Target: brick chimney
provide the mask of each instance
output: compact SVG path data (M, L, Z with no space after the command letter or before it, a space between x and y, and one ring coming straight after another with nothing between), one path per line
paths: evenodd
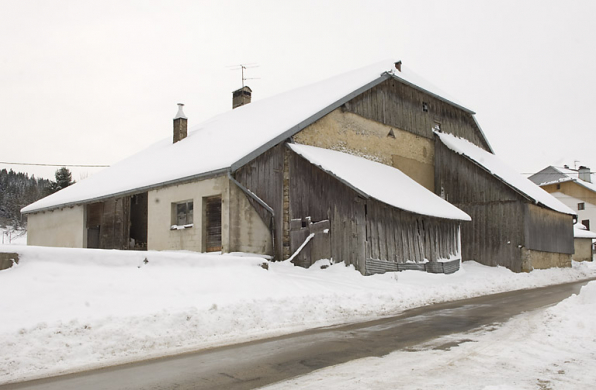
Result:
M178 111L173 121L173 144L187 137L187 118L183 112L183 108L184 104L178 102Z
M592 182L591 178L590 167L580 166L578 170L578 178L582 180L590 183Z
M233 109L234 109L243 105L248 104L251 102L251 98L252 90L247 86L245 86L235 91L233 91Z

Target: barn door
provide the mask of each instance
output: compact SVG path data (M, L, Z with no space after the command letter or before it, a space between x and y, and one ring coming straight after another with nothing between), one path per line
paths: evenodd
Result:
M221 196L215 196L204 199L205 205L205 216L206 248L206 252L222 251L222 242L221 203Z

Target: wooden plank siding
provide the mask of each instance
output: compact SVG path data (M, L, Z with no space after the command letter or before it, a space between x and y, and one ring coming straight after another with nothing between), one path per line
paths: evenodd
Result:
M443 132L449 133L466 139L478 146L488 151L490 149L481 131L473 118L472 114L416 89L393 79L390 79L361 94L344 105L343 109L369 119L404 130L422 137L433 140L433 134L432 130L438 121ZM427 103L428 111L423 111L423 103Z
M129 249L130 227L130 197L123 197L109 199L103 202L94 203L87 205L87 216L86 227L94 233L99 227L99 240L93 246L103 249Z
M332 259L353 265L364 274L370 274L370 270L366 270L366 263L370 259L394 263L433 261L446 258L459 253L459 242L458 237L459 221L444 220L415 214L392 207L373 199L364 199L353 189L309 162L302 157L292 152L290 156L290 168L292 183L290 187L290 209L292 220L302 220L308 217L314 222L326 220L330 222L330 249ZM369 263L372 267L382 264L374 261Z
M235 179L256 195L274 210L275 215L274 222L274 258L278 260L283 260L283 182L284 160L284 145L282 143L270 149L236 171L234 175ZM270 226L271 217L268 211L251 198L247 197L267 226Z
M526 240L525 245L526 249L548 252L574 254L573 216L549 210L534 204L525 204L525 222L524 227Z
M450 150L437 137L435 145L435 174L436 192L452 204L464 211L472 218L472 222L462 225L461 235L463 260L474 260L489 266L504 266L516 272L522 272L522 248L546 252L569 253L569 245L573 246L573 240L565 238L572 233L570 215L562 214L534 204L527 197L520 194L496 177L465 157Z
M426 261L436 261L440 259L447 259L459 253L458 231L459 222L415 214L392 207L370 198L367 202L367 211L366 220L370 252L367 257L374 259L400 263L413 262L420 263Z
M366 204L359 194L346 185L323 171L292 151L290 155L290 172L291 176L290 195L290 212L292 220L297 219L304 220L307 216L314 222L329 220L330 226L330 247L331 257L335 260L354 265L360 272L365 273L364 252L366 237L365 208Z

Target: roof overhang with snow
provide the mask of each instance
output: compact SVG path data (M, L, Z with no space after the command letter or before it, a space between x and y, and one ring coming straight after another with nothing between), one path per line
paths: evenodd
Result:
M435 134L445 146L454 152L462 156L483 169L488 172L497 179L522 196L532 202L558 212L576 216L575 212L531 181L525 178L520 174L508 166L495 155L484 150L464 139L452 135L439 132L435 132Z
M289 138L363 92L391 78L403 82L473 114L470 110L450 99L442 97L442 93L407 68L398 73L392 59L337 76L329 79L242 106L215 117L191 128L186 138L174 144L169 137L93 176L25 207L21 210L24 214L80 204L101 201L111 197L126 196L164 186L213 176L236 170L267 150ZM488 142L480 130L484 140Z
M465 221L471 221L470 216L461 210L446 201L416 182L398 169L360 157L337 151L299 144L288 144L290 149L304 158L311 163L334 177L353 189L365 198L373 198L390 206L413 213L436 218Z

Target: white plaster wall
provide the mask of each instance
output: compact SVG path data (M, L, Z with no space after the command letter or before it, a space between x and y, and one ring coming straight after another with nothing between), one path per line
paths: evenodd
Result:
M203 223L202 200L206 197L222 195L222 252L229 252L229 182L226 176L219 177L165 187L148 192L148 250L187 250L203 252L205 248L202 230ZM181 230L171 230L172 220L172 204L193 199L193 227Z
M27 244L35 246L65 247L82 248L86 248L85 219L85 207L80 205L31 214L28 214L28 227Z
M567 195L561 192L555 192L550 194L570 208L572 210L578 214L578 222L580 223L584 220L590 220L590 231L596 231L596 204L586 202L582 199ZM578 203L585 203L585 210L578 210Z

